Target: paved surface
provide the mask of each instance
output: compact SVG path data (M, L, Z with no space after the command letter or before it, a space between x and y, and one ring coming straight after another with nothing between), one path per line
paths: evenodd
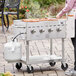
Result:
M51 67L48 63L40 64L32 65L34 68L34 73L28 74L26 70L26 66L24 63L23 65L21 69L22 70L17 70L15 67L15 63L13 64L8 63L4 60L3 55L3 46L6 42L11 41L12 37L11 26L9 30L9 31L4 34L1 32L1 26L0 28L0 72L4 72L2 73L9 71L12 73L14 74L12 75L19 76L65 76L64 72L61 68L61 62L57 62L55 66L53 67ZM39 40L37 41L30 41L30 54L31 56L36 55L43 55L44 54L45 55L49 54L49 47L50 49L49 44L49 40ZM67 71L72 68L73 68L74 57L73 54L73 47L70 39L65 39L65 57L67 64L68 62L69 68L68 67ZM62 54L61 49L62 51L61 47L62 43L61 45L61 39L53 39L53 53L59 56L61 56L61 52ZM25 53L25 49L24 45L25 47L24 42L25 41L21 40L19 41L22 43L23 49L22 47L23 56Z

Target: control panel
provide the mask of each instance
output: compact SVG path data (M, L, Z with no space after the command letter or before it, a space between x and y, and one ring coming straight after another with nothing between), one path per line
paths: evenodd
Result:
M18 20L14 22L13 28L13 32L15 36L21 33L25 33L26 34L21 34L18 38L22 39L31 40L39 40L51 38L65 38L66 34L66 30L65 29L66 25L66 21L64 20L49 21L45 21L33 22L24 22L20 20L19 22Z
M39 40L43 39L54 38L65 38L65 21L42 21L40 22L31 22L27 23L27 40L38 40L41 39Z

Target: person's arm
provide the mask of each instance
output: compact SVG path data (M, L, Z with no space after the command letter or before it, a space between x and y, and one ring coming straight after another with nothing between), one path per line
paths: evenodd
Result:
M64 8L58 13L56 17L60 17L64 15L66 13L70 11L73 7L75 0L68 0L68 1Z

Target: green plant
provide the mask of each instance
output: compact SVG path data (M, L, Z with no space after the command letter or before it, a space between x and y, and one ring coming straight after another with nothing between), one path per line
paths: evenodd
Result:
M4 74L2 73L0 73L0 76L4 76Z
M39 2L41 8L42 7L47 7L51 5L59 4L66 1L64 0L34 0L38 2Z
M28 6L29 3L28 0L21 0L20 5L19 12L20 12L19 16L20 14L20 19L25 18L25 12L29 12L30 10Z
M26 12L29 12L29 8L27 3L26 5L25 2L27 0L23 1L22 1L20 5L20 11L22 14Z
M53 6L51 5L55 6L54 9L50 10L54 12L51 12L54 14L52 15L56 15L58 13L55 11L59 10L57 8L59 7L57 6L61 4L65 1L63 0L28 0L30 1L26 0L21 0L20 11L21 16L20 14L21 18L25 18L23 17L28 18L38 18L47 17L51 15L53 14L50 14L49 13L49 9L48 11L49 7ZM25 16L24 17L24 15L25 15Z
M48 11L46 9L42 9L40 8L40 4L36 1L32 1L34 0L30 1L29 6L27 6L31 9L30 10L29 12L25 12L26 19L27 18L40 18L45 17L45 13Z

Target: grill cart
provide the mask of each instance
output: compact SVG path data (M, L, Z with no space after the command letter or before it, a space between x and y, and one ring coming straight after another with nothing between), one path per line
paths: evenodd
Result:
M9 42L4 45L4 56L6 61L10 63L15 62L16 62L16 68L19 69L22 67L22 63L26 64L27 66L27 72L30 73L34 71L33 66L30 65L34 64L43 63L48 63L52 66L53 66L57 63L55 62L59 62L60 60L61 64L61 68L65 71L68 67L68 65L65 61L64 56L65 58L64 53L65 53L64 50L64 37L65 39L68 35L67 32L68 30L66 29L68 25L67 24L69 19L71 21L70 23L72 24L74 20L74 19L73 15L71 18L69 15L68 20L67 19L60 19L58 20L53 18L49 19L50 18L38 19L28 19L18 20L14 20L14 23L12 27L13 27L13 33L14 37L12 41L13 42ZM50 39L50 53L49 55L33 56L29 56L29 42L35 40L43 40L46 39ZM57 56L52 53L53 52L52 49L52 39L54 39L55 38L61 38L62 40L62 56ZM26 40L26 56L22 56L21 51L22 48L20 43L15 41L16 38L22 39ZM70 38L70 35L69 36Z

